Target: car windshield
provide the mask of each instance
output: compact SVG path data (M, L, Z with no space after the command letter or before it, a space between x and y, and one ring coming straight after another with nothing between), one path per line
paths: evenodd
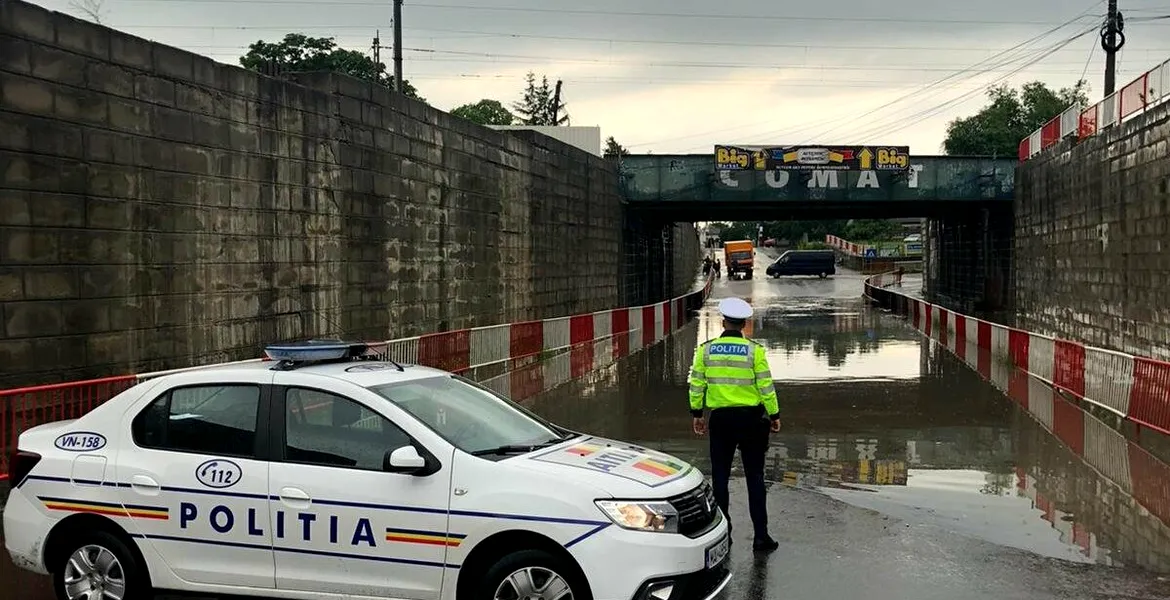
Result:
M403 409L463 451L475 454L489 453L494 449L545 445L567 438L566 433L489 390L457 376L439 377L372 387L371 390Z
M747 259L751 258L751 253L744 251L737 252L733 252L730 254L731 258L736 260L743 259Z

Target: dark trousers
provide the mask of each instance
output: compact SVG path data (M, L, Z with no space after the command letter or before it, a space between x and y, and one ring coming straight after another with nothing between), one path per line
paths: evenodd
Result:
M708 419L708 430L712 468L713 491L717 503L725 513L730 516L728 482L736 449L739 449L747 484L749 511L753 524L756 537L762 539L768 536L764 467L765 457L769 442L769 423L762 406L712 409Z

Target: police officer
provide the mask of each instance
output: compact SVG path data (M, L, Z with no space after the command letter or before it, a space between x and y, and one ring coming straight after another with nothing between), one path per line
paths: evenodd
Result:
M768 534L764 476L765 455L769 442L769 431L777 433L780 429L778 402L767 360L764 347L744 336L742 330L752 314L752 307L741 298L726 298L719 303L719 310L723 318L724 331L720 337L701 344L696 350L689 380L689 397L694 432L699 435L709 432L714 497L725 515L729 515L728 481L735 452L738 447L746 476L749 499L749 510L754 528L754 550L773 552L779 545ZM704 404L711 409L708 419L703 418Z

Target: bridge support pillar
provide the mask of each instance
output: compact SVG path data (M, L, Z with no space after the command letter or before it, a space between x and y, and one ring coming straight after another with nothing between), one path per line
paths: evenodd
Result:
M994 317L1001 322L1010 322L1012 310L1011 267L1014 228L1012 205L1000 204L958 209L928 220L924 238L924 294L929 301L963 312Z
M637 306L655 303L687 293L694 284L702 254L698 235L692 223L676 223L642 215L625 210L622 219L622 245L621 296L625 306Z

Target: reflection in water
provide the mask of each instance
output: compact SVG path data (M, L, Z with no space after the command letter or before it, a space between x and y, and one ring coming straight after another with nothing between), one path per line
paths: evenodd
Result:
M773 373L786 380L807 380L814 381L869 378L914 378L918 376L919 337L917 333L892 319L883 319L878 312L869 310L857 303L842 305L839 300L827 298L801 298L784 305L760 307L745 329L745 335L766 345ZM697 325L703 340L717 337L722 330L719 314L705 313L700 315Z
M855 301L799 302L758 311L752 338L769 345L785 431L773 436L766 465L770 484L813 489L843 501L912 522L927 523L1000 544L1071 561L1134 566L1170 574L1170 467L1130 445L1128 461L1145 465L1141 481L1118 482L1071 451L1044 426L946 350L922 340L894 317L872 312ZM533 400L530 405L544 415L576 429L627 440L674 454L709 473L706 440L691 434L686 402L686 375L697 342L719 335L718 316L704 315L665 342Z

